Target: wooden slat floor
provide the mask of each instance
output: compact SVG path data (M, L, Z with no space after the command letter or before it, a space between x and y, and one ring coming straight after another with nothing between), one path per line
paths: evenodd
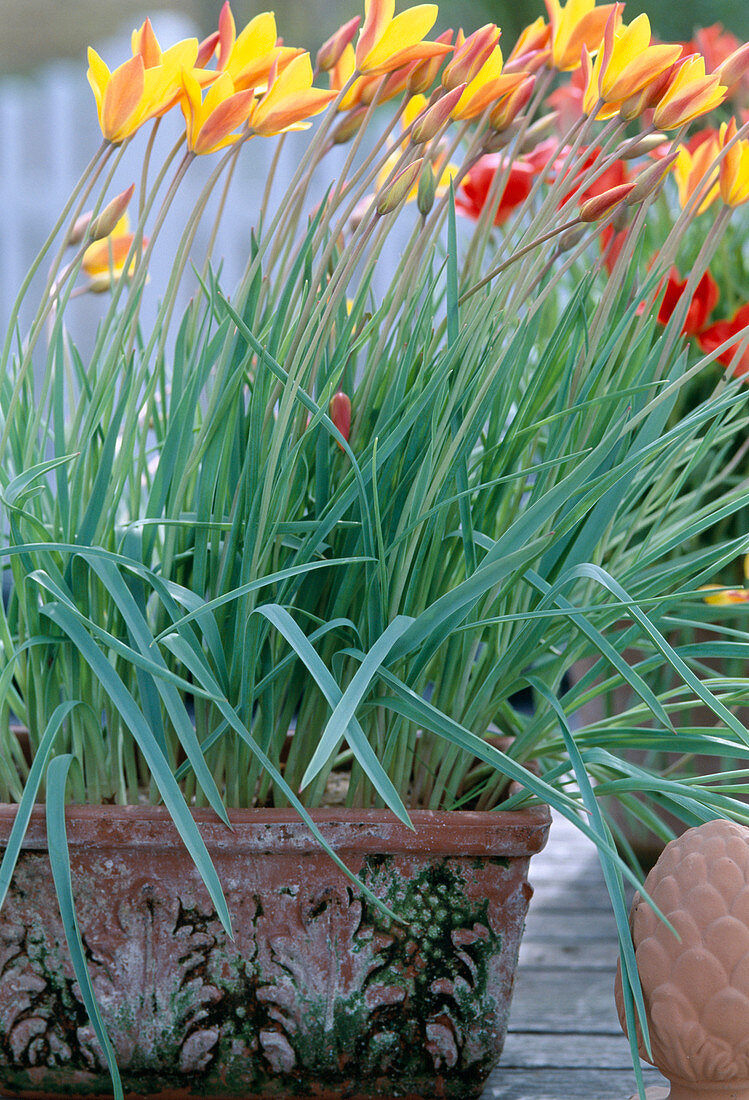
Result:
M568 821L555 817L546 849L531 860L530 877L534 891L521 949L507 1039L500 1065L490 1077L482 1100L628 1100L636 1089L628 1043L620 1028L614 1002L613 989L617 955L616 928L594 847ZM667 1082L651 1067L644 1067L645 1086L663 1086Z

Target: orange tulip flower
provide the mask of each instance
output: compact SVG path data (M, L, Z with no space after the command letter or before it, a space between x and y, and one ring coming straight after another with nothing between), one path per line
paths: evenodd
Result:
M569 71L579 68L583 46L592 52L598 49L602 40L606 23L614 5L609 3L596 9L594 0L568 0L564 8L558 0L545 0L551 29L551 54L549 60L550 66L561 71Z
M608 19L605 30L603 47L599 52L593 65L584 95L583 106L586 113L591 114L600 98L606 105L599 111L598 118L608 118L618 113L620 102L635 96L671 67L681 55L681 47L677 45L651 45L651 29L647 15L643 13L627 26L621 20L622 5L617 4Z
M705 71L705 62L702 56L689 56L674 66L671 77L664 93L659 100L655 108L653 121L656 128L662 130L675 129L712 110L724 101L727 90L717 75L707 75Z
M417 60L443 55L450 52L450 47L442 43L423 40L436 21L438 9L436 4L420 4L394 16L394 0L365 0L365 19L357 44L355 57L356 69L362 74L384 74Z
M278 39L275 18L273 12L263 12L253 18L237 37L235 21L228 0L226 0L219 14L218 71L229 73L236 91L251 89L265 90L274 64L279 71L304 52L300 49L277 45Z
M203 99L201 87L191 72L183 69L182 78L184 93L181 104L186 123L186 137L188 149L196 155L208 154L242 140L243 134L235 132L246 123L252 111L254 103L254 94L252 90L235 91L232 79L228 73L221 73L209 89Z
M304 53L294 59L279 73L271 72L268 90L256 104L249 122L251 132L264 136L270 136L292 129L307 128L306 120L322 111L336 95L335 91L328 91L312 87L313 75L309 54Z
M728 124L724 123L720 127L719 140L720 148L725 149L731 141L735 142L725 152L719 168L719 187L721 198L726 205L734 207L749 201L749 141L743 139L735 141L737 130L733 117Z

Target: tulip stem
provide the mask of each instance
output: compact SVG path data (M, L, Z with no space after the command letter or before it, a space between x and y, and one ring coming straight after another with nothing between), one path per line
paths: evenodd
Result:
M547 232L515 252L505 261L493 269L488 274L462 294L457 303L461 305L500 274L525 255L552 239L582 223L581 219L578 217Z

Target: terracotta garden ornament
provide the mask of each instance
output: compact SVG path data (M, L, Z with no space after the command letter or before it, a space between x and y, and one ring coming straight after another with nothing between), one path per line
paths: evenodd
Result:
M679 940L638 892L635 896L629 917L647 1014L652 1050L652 1063L670 1080L671 1090L647 1090L648 1100L749 1100L749 828L727 820L713 820L688 831L668 845L645 881L645 889L681 938ZM619 970L614 990L620 1021L626 1031ZM640 1055L646 1058L643 1042L638 1034Z

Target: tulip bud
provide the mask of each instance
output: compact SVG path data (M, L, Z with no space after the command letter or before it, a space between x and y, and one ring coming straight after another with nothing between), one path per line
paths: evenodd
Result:
M450 119L452 111L460 99L466 85L462 83L441 97L431 106L426 108L418 117L413 124L411 132L411 141L416 145L425 143L433 138L445 125Z
M619 203L623 202L635 187L633 182L615 186L589 199L581 205L579 217L583 222L592 222L600 220L613 210Z
M491 113L489 121L491 128L497 131L502 131L512 124L529 101L531 97L535 83L535 77L529 74L516 88L500 101Z
M637 205L653 194L660 188L668 173L678 158L678 151L674 151L666 157L650 165L639 173L634 180L634 186L625 200L627 206Z
M90 222L88 234L91 241L99 240L110 235L126 211L135 189L135 185L133 183L128 189L110 201L97 217Z
M517 74L523 72L534 74L546 64L551 52L549 48L544 48L508 58L503 68L504 74Z
M452 59L446 66L442 76L442 86L447 90L451 90L459 84L465 84L473 80L493 52L499 40L501 33L496 24L490 23L474 32L460 44L456 43L456 47Z
M432 88L444 59L442 54L416 62L411 68L407 80L407 90L412 95L425 94ZM453 30L447 30L439 35L435 41L440 44L452 45Z
M749 68L749 42L741 45L726 58L717 68L715 72L719 79L720 84L730 88L744 76Z
M501 131L489 130L482 144L482 153L494 153L500 151L511 143L517 135L521 126L520 122L514 122Z
M361 21L361 17L357 16L347 22L328 38L317 53L316 62L317 69L321 72L328 72L337 65L346 47L351 44Z
M86 235L92 218L92 211L87 211L80 216L74 224L67 237L66 243L69 247L80 243Z
M349 438L351 425L351 414L352 410L351 401L347 394L342 391L338 391L332 398L330 402L329 410L330 419L347 442ZM339 441L338 446L342 448Z
M582 239L587 231L587 226L583 223L572 227L561 233L557 239L557 252L562 253L573 249Z
M397 174L393 180L383 188L377 201L376 210L377 214L381 216L391 213L405 200L415 183L421 171L424 159L418 159L407 166Z
M361 106L353 109L346 114L332 131L331 140L334 145L347 143L358 132L366 117L369 109L365 106Z
M558 112L554 111L535 121L526 131L520 150L521 153L531 152L548 134L556 130L559 116Z
M424 217L428 216L433 206L435 200L437 180L431 165L426 162L422 171L419 177L419 181L417 195L417 206L420 213Z
M621 160L631 160L650 153L654 151L660 146L669 141L665 134L658 132L650 134L646 134L640 137L637 141L630 145L625 145L619 155Z

